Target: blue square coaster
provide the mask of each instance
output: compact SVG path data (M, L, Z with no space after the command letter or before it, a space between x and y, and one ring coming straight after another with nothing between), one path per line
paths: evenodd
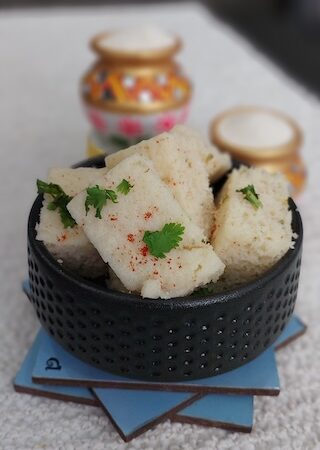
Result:
M32 372L38 352L43 334L44 332L40 331L28 352L13 382L15 390L18 392L32 394L65 401L71 401L79 403L97 406L99 402L89 389L82 387L61 386L45 385L37 384L32 381Z
M170 383L152 382L131 379L103 371L83 362L66 351L43 331L43 336L33 371L33 381L40 383L75 385L89 387L104 387L136 389L157 390L204 393L235 393L261 395L278 395L280 390L279 378L273 348L269 349L254 360L239 368L221 375L202 379ZM59 368L50 366L52 360L57 361Z
M231 395L209 394L196 401L175 415L171 420L185 423L189 423L207 426L223 428L230 430L248 432L252 431L253 421L253 396L241 395Z
M168 392L113 389L96 389L93 391L83 387L79 387L52 385L43 385L32 382L32 371L42 339L46 334L41 330L38 334L35 340L23 362L21 367L14 380L14 387L17 392L32 394L65 401L69 401L102 407L121 436L126 441L128 441L159 423L191 403L199 397L197 394L185 393L180 392L174 393ZM59 370L59 362L53 359L48 362L52 370Z
M162 421L172 416L177 412L199 398L199 395L190 393L141 390L132 390L105 388L94 388L93 391L99 400L104 410L122 438L127 442L151 428Z

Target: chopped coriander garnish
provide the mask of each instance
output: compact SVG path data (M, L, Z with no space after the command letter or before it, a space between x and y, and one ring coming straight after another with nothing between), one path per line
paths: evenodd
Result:
M192 293L193 296L203 296L213 294L216 292L216 289L213 283L209 283L209 284L199 288Z
M37 183L38 193L45 194L43 193L50 194L53 198L57 198L66 195L62 188L59 185L51 183L47 183L39 179L37 179Z
M95 217L102 219L101 213L102 209L106 204L108 199L112 201L113 203L117 203L117 195L115 191L101 188L97 185L93 187L86 188L87 196L85 202L85 209L87 214L91 205L96 209Z
M51 183L47 183L43 181L38 179L37 182L38 194L46 194L50 195L53 199L48 205L47 208L52 211L58 209L64 228L72 228L77 224L70 214L67 208L67 204L72 200L72 197L68 196L59 185Z
M171 250L178 247L179 243L182 239L185 228L183 225L176 223L168 223L163 226L162 230L153 232L148 231L144 232L143 241L147 246L151 255L160 258L165 258L167 253Z
M236 192L240 192L243 193L243 197L248 201L257 209L263 206L261 201L259 200L259 196L255 191L255 189L253 185L251 184L249 185L236 191Z
M134 186L129 183L126 179L123 179L117 187L117 191L125 195L127 195L129 192Z

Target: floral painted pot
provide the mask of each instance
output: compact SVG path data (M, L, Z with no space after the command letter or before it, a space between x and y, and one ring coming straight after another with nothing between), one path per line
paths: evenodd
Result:
M291 196L295 198L303 191L307 180L307 171L301 153L301 148L303 140L303 132L293 118L280 111L265 107L257 106L237 106L222 112L216 116L210 125L209 132L212 143L222 151L227 152L236 160L248 165L261 167L272 173L281 172L285 175L289 182Z
M92 38L91 47L99 56L98 60L83 77L81 83L81 93L86 115L101 145L107 153L123 148L160 133L171 129L174 125L185 122L188 116L192 89L190 81L183 74L179 65L173 59L173 55L182 47L179 38L174 38L171 46L151 51L113 51L103 46L103 41L109 34L105 33Z

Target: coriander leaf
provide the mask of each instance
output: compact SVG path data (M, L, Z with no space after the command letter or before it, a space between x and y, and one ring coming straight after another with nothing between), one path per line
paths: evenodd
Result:
M68 196L59 185L51 183L47 183L43 181L38 179L37 182L38 194L47 194L51 196L53 200L47 205L47 209L53 211L58 209L59 214L64 228L73 228L76 224L75 220L72 217L67 208L67 204L71 201L72 197Z
M240 192L243 193L243 197L248 201L257 209L263 206L261 201L259 200L259 196L255 191L255 189L253 185L251 184L239 190L236 190L236 192Z
M87 214L91 205L96 209L95 217L102 219L101 213L102 209L106 204L109 198L113 203L117 203L117 195L115 191L111 190L103 189L96 185L97 186L87 188L86 193L87 191L87 196L85 202L85 209Z
M115 191L111 190L105 190L106 192L107 198L111 200L113 203L117 203L118 202L117 197L117 195Z
M57 209L57 203L56 205L55 201L51 201L53 202L48 203L47 208L48 210L52 210L53 211Z
M195 290L191 295L194 296L201 296L210 295L216 293L216 289L214 285L214 283L208 283L208 284Z
M68 228L68 227L72 228L76 225L76 221L73 218L69 212L67 208L67 204L72 200L72 198L68 196L62 196L64 197L60 197L55 201L56 207L57 208L58 208L61 220L64 226L64 228Z
M117 191L125 195L127 195L129 193L130 189L134 187L134 186L129 183L126 179L123 179L117 187Z
M185 228L183 225L174 223L165 224L162 230L153 232L148 231L144 232L143 241L147 246L149 250L151 255L160 258L164 258L166 257L165 253L167 253L171 250L178 247L179 243L182 239Z
M55 199L58 197L66 195L62 188L59 185L51 183L47 183L37 178L37 182L38 194L49 194Z

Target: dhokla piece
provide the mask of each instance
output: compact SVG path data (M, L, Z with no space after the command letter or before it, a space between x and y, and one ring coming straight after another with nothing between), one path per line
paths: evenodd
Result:
M191 151L183 145L180 138L178 139L172 134L165 132L153 138L143 141L124 150L117 152L106 157L106 166L109 170L124 159L134 154L140 154L150 159L163 182L169 187L175 198L193 221L203 230L206 237L210 239L214 220L214 207L213 194L209 184L207 170L198 153Z
M106 273L106 266L99 254L78 225L71 228L65 228L61 220L58 210L48 210L48 205L52 199L50 195L45 194L42 208L40 214L40 220L37 229L37 240L43 241L50 253L61 263L63 267L88 278L94 278ZM68 195L73 197L95 181L95 179L101 177L107 169L83 168L72 169L68 168L55 168L50 170L48 177L48 183L58 184L64 191Z
M68 204L69 213L83 229L89 239L129 292L135 292L149 298L168 298L188 295L197 287L218 279L224 269L224 265L217 256L210 244L205 244L203 232L187 215L168 188L162 181L150 160L140 155L132 155L119 163L94 183L101 189L115 190L124 179L133 186L126 195L118 192L117 204L109 200L100 212L101 218L97 217L97 210L90 206L86 211L87 190L79 194ZM143 239L146 231L153 232L162 230L165 224L170 223L181 224L185 229L178 247L171 250L162 258L153 256Z
M212 237L212 244L215 250L226 266L225 271L218 284L225 288L232 287L248 282L258 277L265 272L283 256L293 244L293 234L291 226L291 212L288 208L288 184L282 174L272 174L258 168L248 168L243 166L236 170L233 170L217 198L215 230Z
M231 169L231 160L230 155L219 151L218 148L208 143L197 130L182 125L176 125L169 133L177 137L181 147L199 155L204 163L211 183L215 182Z

